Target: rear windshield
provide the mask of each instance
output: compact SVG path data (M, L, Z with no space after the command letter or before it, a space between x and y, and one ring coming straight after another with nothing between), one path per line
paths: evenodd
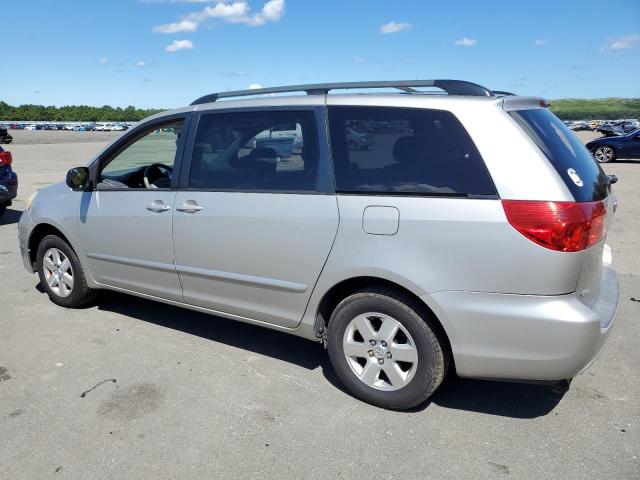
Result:
M608 196L610 189L608 178L580 140L552 113L546 109L523 110L511 111L509 113L543 152L552 164L577 202L597 201L602 200Z

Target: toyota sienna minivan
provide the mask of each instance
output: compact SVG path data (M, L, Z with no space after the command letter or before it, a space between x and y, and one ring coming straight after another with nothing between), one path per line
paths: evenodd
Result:
M461 377L550 382L573 378L594 360L609 334L618 304L618 285L605 239L617 207L609 178L585 148L540 98L516 96L455 79L308 85L209 94L186 107L151 116L122 135L85 166L69 170L66 181L46 187L30 198L18 227L25 268L37 274L52 302L71 309L89 304L100 289L109 289L283 331L325 344L336 374L355 396L384 408L407 409L428 399L450 370ZM348 137L354 129L370 138L368 148L353 148ZM295 131L297 135L273 135L279 131Z

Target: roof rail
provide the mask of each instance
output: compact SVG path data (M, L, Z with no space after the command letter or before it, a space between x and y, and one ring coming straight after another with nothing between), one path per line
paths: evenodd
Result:
M195 105L213 102L219 99L224 98L294 92L305 92L309 95L327 94L330 90L343 89L360 89L393 88L409 93L420 93L414 87L435 87L443 90L450 95L475 96L494 96L494 92L480 85L470 82L458 80L405 80L403 81L374 81L309 84L253 89L214 93L202 96L190 104Z

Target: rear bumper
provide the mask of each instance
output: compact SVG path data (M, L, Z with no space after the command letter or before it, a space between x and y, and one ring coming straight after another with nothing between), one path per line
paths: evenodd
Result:
M584 305L575 294L552 296L519 295L461 292L436 292L424 298L442 321L449 337L458 375L464 377L539 381L552 381L572 378L586 368L594 361L609 335L618 306L619 290L617 276L611 267L603 265L599 295L591 305Z

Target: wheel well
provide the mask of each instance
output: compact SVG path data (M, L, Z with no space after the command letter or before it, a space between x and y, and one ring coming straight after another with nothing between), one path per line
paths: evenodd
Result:
M47 235L56 235L65 241L73 249L71 244L63 233L58 229L52 225L43 223L36 226L33 230L29 238L28 244L29 258L32 266L35 268L35 264L37 255L37 250L40 243Z
M331 315L334 310L341 301L350 295L362 289L373 287L385 287L393 290L413 301L422 311L417 313L428 316L444 341L444 347L449 355L450 365L455 369L451 346L448 336L442 324L433 311L415 294L406 288L394 282L376 277L357 277L345 280L337 284L327 291L320 302L316 316L316 333L322 336L327 330Z

